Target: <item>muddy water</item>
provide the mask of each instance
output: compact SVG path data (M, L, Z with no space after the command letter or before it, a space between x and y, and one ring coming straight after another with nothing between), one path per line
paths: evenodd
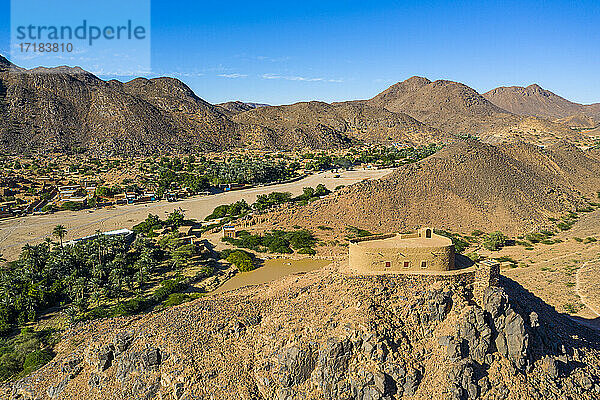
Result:
M276 259L266 260L263 266L252 271L243 273L238 273L212 293L219 293L235 289L249 285L255 285L272 281L291 274L302 272L306 272L319 269L332 262L331 261L306 258L300 260Z

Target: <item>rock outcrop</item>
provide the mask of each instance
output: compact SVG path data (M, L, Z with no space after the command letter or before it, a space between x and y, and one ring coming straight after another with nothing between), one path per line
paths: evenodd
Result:
M500 286L487 288L481 301L475 303L469 282L430 282L394 276L348 277L331 268L318 271L289 277L270 284L246 288L143 316L96 321L86 326L77 326L67 333L57 348L57 357L49 364L30 376L5 386L0 396L9 399L124 399L358 399L362 400L421 399L600 399L600 337L559 314L513 282L502 278Z

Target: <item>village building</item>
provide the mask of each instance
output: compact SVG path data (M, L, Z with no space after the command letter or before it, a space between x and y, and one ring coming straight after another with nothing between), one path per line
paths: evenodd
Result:
M235 238L236 236L236 230L235 226L230 225L226 225L224 226L223 227L223 237L226 238Z
M104 232L100 234L106 237L112 238L121 237L124 241L129 242L133 241L135 237L135 233L128 229L124 228L122 229ZM79 242L84 242L99 237L95 234L80 238L69 241L64 245L73 245Z

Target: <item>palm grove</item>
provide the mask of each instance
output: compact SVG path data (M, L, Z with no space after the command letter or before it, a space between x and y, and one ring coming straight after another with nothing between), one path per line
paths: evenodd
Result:
M164 222L156 217L149 219L155 229L159 227L165 231L161 240L155 240L140 232L134 240L127 240L122 237L110 237L98 232L92 238L67 245L63 243L67 230L60 224L52 230L57 243L49 239L37 245L25 245L17 261L7 262L3 259L0 274L0 380L7 379L27 369L26 357L35 353L37 358L33 364L43 364L50 355L48 349L40 355L38 351L43 342L26 352L19 342L39 341L45 333L37 333L29 329L22 329L21 334L14 336L16 328L37 321L40 316L58 306L62 308L72 322L108 316L132 314L164 301L172 294L180 291L186 287L181 276L163 280L151 293L145 293L153 287L148 284L152 278L157 279L165 272L183 266L183 261L195 255L195 246L184 243L178 230L184 220L181 212L175 211Z

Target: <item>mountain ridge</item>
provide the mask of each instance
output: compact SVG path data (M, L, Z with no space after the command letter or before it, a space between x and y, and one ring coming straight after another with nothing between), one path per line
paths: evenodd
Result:
M570 101L548 90L543 88L538 84L532 84L526 87L516 86L499 87L491 90L483 94L484 97L498 106L518 115L528 115L551 119L555 119L566 118L576 114L584 114L596 119L600 123L600 103L597 103L585 105Z
M531 120L505 110L464 84L448 80L432 81L424 77L414 76L391 86L371 99L329 103L312 101L280 106L272 106L256 103L232 102L212 104L199 97L184 83L174 78L136 78L126 82L111 80L106 81L78 67L37 68L26 70L16 67L2 56L0 66L0 150L9 153L36 152L86 152L98 155L144 155L159 152L183 153L241 148L282 150L308 148L322 149L347 147L359 142L408 145L413 146L434 142L450 143L457 136L478 136L489 142L527 140L544 146L566 139L582 146L589 145L589 138L570 129L569 122L559 121L557 125L539 120ZM532 85L527 89L537 93L544 90L538 85ZM568 121L581 121L583 117L573 117Z

